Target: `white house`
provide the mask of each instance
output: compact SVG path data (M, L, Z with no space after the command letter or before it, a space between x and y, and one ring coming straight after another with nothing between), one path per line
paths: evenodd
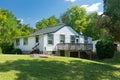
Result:
M92 38L90 37L86 37L82 35L81 35L74 30L74 29L69 26L63 25L57 25L59 26L45 28L38 31L28 36L23 37L15 39L14 43L15 48L20 48L24 53L24 51L28 51L30 52L34 50L32 49L37 47L40 51L44 53L45 52L54 53L58 50L58 46L56 45L60 44L64 44L68 43L71 44L69 43L80 44L78 43L82 44L87 43L87 44L91 44L92 42Z

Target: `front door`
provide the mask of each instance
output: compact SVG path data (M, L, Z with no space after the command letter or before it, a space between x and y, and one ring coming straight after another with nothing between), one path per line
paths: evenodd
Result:
M39 43L39 37L40 36L36 35L35 40L36 43Z

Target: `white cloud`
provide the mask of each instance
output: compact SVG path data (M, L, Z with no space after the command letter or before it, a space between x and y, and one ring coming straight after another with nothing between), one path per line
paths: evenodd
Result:
M88 12L92 12L100 10L99 9L99 5L100 7L101 3L95 3L89 6L90 5L83 5L80 7L85 7L86 8Z
M99 15L103 14L103 12L98 12L98 16Z
M18 18L19 21L20 19L20 23L24 23L24 20L22 18Z
M70 2L75 2L77 0L64 0Z

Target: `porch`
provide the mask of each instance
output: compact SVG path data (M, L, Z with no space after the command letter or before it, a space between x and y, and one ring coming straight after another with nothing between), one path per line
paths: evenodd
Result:
M60 43L58 44L57 45L57 49L60 50L76 50L76 51L80 50L84 51L89 50L93 50L93 44L88 43L90 44L87 43Z
M89 44L79 43L61 43L57 44L57 55L62 56L74 57L83 58L88 57L88 59L91 59L91 56L93 48L93 44ZM84 55L85 57L82 56ZM83 53L84 51L84 54Z

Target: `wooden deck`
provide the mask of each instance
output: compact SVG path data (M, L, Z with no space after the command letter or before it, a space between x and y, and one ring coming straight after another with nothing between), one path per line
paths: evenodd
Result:
M93 48L93 44L89 44L79 43L61 43L57 44L57 49L60 50L85 50L83 51L88 50L92 50Z

